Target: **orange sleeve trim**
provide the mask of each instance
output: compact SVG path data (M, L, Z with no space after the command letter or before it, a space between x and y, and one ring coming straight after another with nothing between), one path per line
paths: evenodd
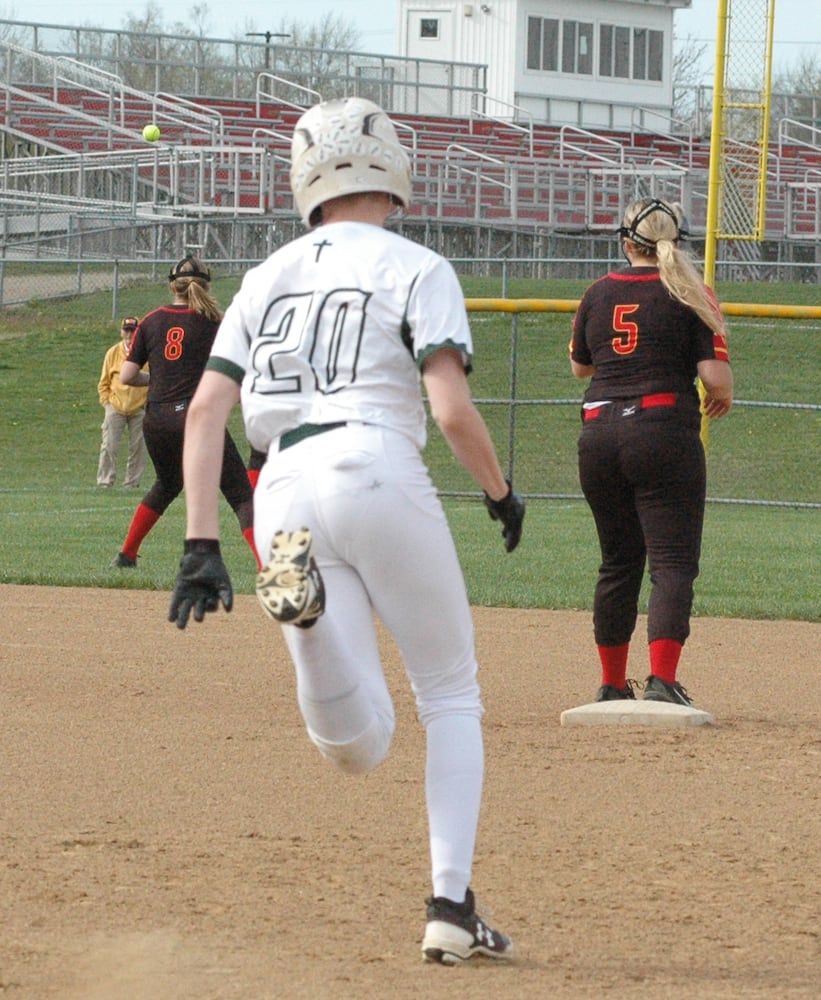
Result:
M714 332L713 337L713 343L715 358L718 360L729 362L729 353L726 336L722 333Z

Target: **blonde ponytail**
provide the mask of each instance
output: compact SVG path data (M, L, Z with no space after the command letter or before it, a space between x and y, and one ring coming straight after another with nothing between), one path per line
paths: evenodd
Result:
M201 283L201 279L194 278L190 279L178 279L175 283L175 292L183 298L187 299L190 306L193 310L204 315L210 320L219 322L222 318L222 313L215 298L210 294L207 284ZM178 289L178 283L182 288Z
M220 322L223 316L216 299L210 293L210 273L205 266L198 258L188 255L173 268L169 274L169 281L174 294L187 302L191 309L202 314L211 321Z

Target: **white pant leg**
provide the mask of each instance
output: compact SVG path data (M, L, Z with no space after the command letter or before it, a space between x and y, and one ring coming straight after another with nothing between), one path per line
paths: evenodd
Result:
M376 767L387 755L395 725L395 715L381 664L372 610L368 597L356 573L346 566L334 562L321 568L326 591L326 609L320 620L308 630L284 625L282 630L296 670L298 703L310 737L324 755L345 773L363 773Z
M124 481L124 487L138 486L145 470L147 458L147 451L144 440L142 427L144 418L144 409L126 417L129 437L129 446Z
M110 404L105 407L105 415L101 426L102 434L97 476L97 485L113 485L116 478L118 452L123 431L126 425L126 417L114 409Z
M356 570L377 613L398 643L415 696L422 723L445 711L481 715L472 618L461 568L446 518L423 461L414 445L400 434L375 428L341 430L332 450L326 441L315 472L322 527L332 544L334 554ZM313 439L320 443L332 434Z
M308 630L284 625L282 630L295 667L298 703L310 737L325 756L346 773L361 773L376 767L387 754L394 727L394 711L382 669L370 599L356 571L335 554L322 526L325 511L334 505L333 496L317 500L316 470L323 460L311 455L310 439L268 459L261 473L254 497L254 528L257 551L268 553L276 530L292 531L307 525L312 530L314 555L320 567L326 590L326 609L319 621Z
M434 893L462 901L470 876L483 782L482 714L470 610L461 570L445 516L423 463L413 444L398 434L373 427L348 427L312 437L268 460L255 495L255 531L258 550L268 552L274 531L310 527L314 536L314 553L326 584L327 611L310 630L283 627L297 672L301 708L314 742L334 744L337 758L346 756L338 741L345 738L364 759L394 721L373 631L371 603L397 640L427 733L426 785ZM389 736L380 744L387 751Z
M355 530L362 532L357 554L351 556L372 598L375 609L397 642L416 698L419 716L426 728L426 791L433 894L462 902L470 882L483 786L484 759L481 723L482 708L478 683L472 618L460 564L445 515L425 468L412 445L386 433L383 457L384 467L378 475L383 486L370 491L377 497L384 488L386 499L374 499L372 516L369 498L359 499ZM384 535L376 525L385 521Z
M314 553L323 575L337 565L352 568L371 603L399 645L423 724L442 712L481 715L472 619L461 568L443 509L416 447L402 435L375 427L355 425L317 435L268 458L255 494L255 536L258 552L269 552L274 531L310 527L314 537ZM351 577L343 577L339 589L346 593ZM326 578L329 609L335 598ZM320 630L329 612L310 631Z

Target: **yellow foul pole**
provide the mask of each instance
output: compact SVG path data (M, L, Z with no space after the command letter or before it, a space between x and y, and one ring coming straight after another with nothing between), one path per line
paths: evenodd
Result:
M714 287L721 197L721 181L722 171L721 160L724 90L727 43L729 31L728 0L719 0L712 111L709 172L704 264L704 276L706 285Z
M763 91L763 102L761 132L761 141L759 155L759 177L758 226L760 233L760 239L764 238L766 210L766 194L767 160L769 140L769 127L771 112L771 89L772 57L774 26L775 0L768 0L766 27L765 56L765 81Z
M718 7L715 64L712 110L709 171L704 263L704 280L709 287L714 288L722 187L722 165L721 161L724 94L727 42L729 31L728 0L719 0ZM706 451L709 441L709 418L702 413L701 422L701 439ZM704 400L705 392L701 379L697 382L700 400Z

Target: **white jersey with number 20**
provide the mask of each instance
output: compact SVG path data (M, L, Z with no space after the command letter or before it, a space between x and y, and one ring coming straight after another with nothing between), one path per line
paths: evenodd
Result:
M209 366L241 379L241 398L247 438L254 447L265 452L285 432L305 423L321 424L339 421L359 421L391 428L409 437L421 451L426 441L425 413L420 390L420 367L425 357L444 345L459 349L469 370L472 344L461 287L451 265L436 253L380 227L358 222L342 222L322 226L283 247L246 275L221 324L213 346Z

